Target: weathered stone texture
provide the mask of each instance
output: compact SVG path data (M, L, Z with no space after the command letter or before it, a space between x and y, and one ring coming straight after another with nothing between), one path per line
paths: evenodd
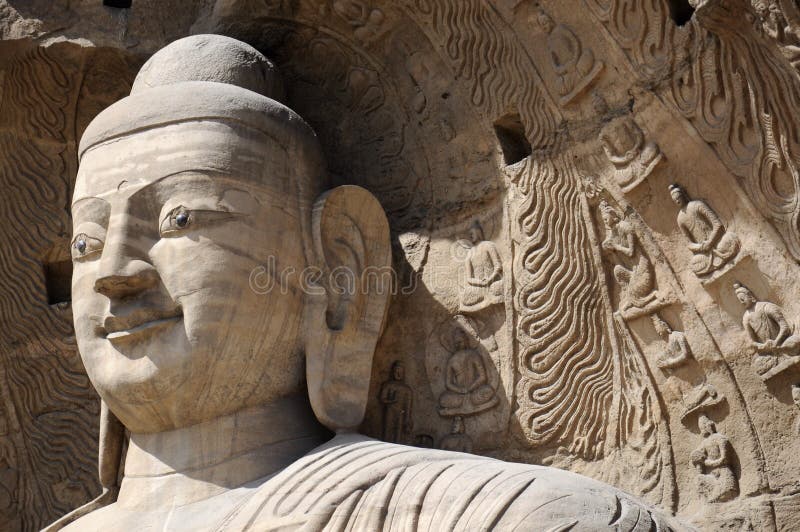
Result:
M314 128L322 145L332 185L359 184L379 198L391 229L396 289L375 358L362 433L378 438L560 467L610 483L705 528L797 529L800 525L799 407L800 259L800 15L794 2L782 0L580 0L562 1L406 0L211 0L192 2L134 0L131 10L104 8L98 2L0 2L0 242L0 397L6 418L0 421L0 473L12 488L3 512L33 530L96 494L97 402L73 345L69 304L49 304L45 264L54 283L72 233L68 205L76 169L76 141L98 111L127 94L137 65L175 38L198 33L220 33L245 41L273 59L284 79L287 103Z

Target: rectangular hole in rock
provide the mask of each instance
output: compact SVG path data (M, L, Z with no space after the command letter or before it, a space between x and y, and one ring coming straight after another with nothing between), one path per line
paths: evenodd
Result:
M512 113L504 116L497 120L494 124L495 132L501 147L506 165L514 164L531 155L532 151L531 146L526 137L524 126L518 113Z
M48 262L44 263L44 270L48 302L51 305L60 303L71 302L72 260L60 260L60 261Z
M671 17L677 26L684 26L692 17L695 10L688 0L668 0L669 8Z

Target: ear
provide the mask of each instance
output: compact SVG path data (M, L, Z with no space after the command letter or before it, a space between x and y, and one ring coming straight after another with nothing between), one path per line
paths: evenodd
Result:
M322 195L315 203L312 218L314 253L320 273L314 284L306 286L304 316L307 380L311 404L317 417L325 426L337 432L357 429L363 419L367 403L374 350L383 328L393 281L389 227L384 211L375 197L364 188L349 185L336 188Z

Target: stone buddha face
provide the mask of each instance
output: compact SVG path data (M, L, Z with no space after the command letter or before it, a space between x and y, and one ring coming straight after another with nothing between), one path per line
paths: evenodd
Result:
M708 437L717 432L714 422L704 415L700 415L698 419L698 426L703 437Z
M392 376L393 380L398 381L404 381L405 371L404 366L399 362L392 365Z
M219 35L197 35L178 40L151 57L137 75L131 94L96 116L83 135L73 202L73 313L79 350L91 380L107 407L131 432L161 432L202 422L307 392L317 420L334 430L352 430L360 424L366 406L373 353L385 319L389 293L378 291L377 280L367 277L354 291L343 293L330 284L331 272L348 271L357 279L372 268L388 268L391 263L388 221L377 199L359 186L341 186L323 193L326 181L322 151L313 130L293 111L278 101L283 93L275 66L250 45Z
M484 240L483 230L481 226L478 222L474 222L470 227L469 231L470 239L473 244L478 244Z
M666 340L669 336L672 331L668 324L656 315L654 314L652 317L652 321L654 328L656 332L662 339Z
M82 157L73 204L74 311L77 341L88 373L98 392L130 431L151 432L192 424L249 405L255 405L301 390L303 378L299 328L303 296L297 277L287 277L282 287L265 294L252 290L248 281L255 268L271 263L300 272L304 266L299 213L289 200L296 170L287 152L269 137L244 126L212 121L191 121L133 133L91 148Z
M742 285L736 284L734 287L734 291L737 298L742 305L746 308L751 308L757 301L753 293L746 287Z
M676 185L671 185L669 188L669 192L672 200L680 207L685 207L688 203L688 198L684 190L680 186Z

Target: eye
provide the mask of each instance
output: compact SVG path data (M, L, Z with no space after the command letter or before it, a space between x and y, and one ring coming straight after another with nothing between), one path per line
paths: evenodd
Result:
M101 240L91 237L84 233L78 233L73 239L70 247L73 260L79 260L84 259L99 253L102 249L103 243Z
M161 223L159 229L162 236L177 232L185 229L192 224L194 217L194 213L183 206L178 206L170 211Z

